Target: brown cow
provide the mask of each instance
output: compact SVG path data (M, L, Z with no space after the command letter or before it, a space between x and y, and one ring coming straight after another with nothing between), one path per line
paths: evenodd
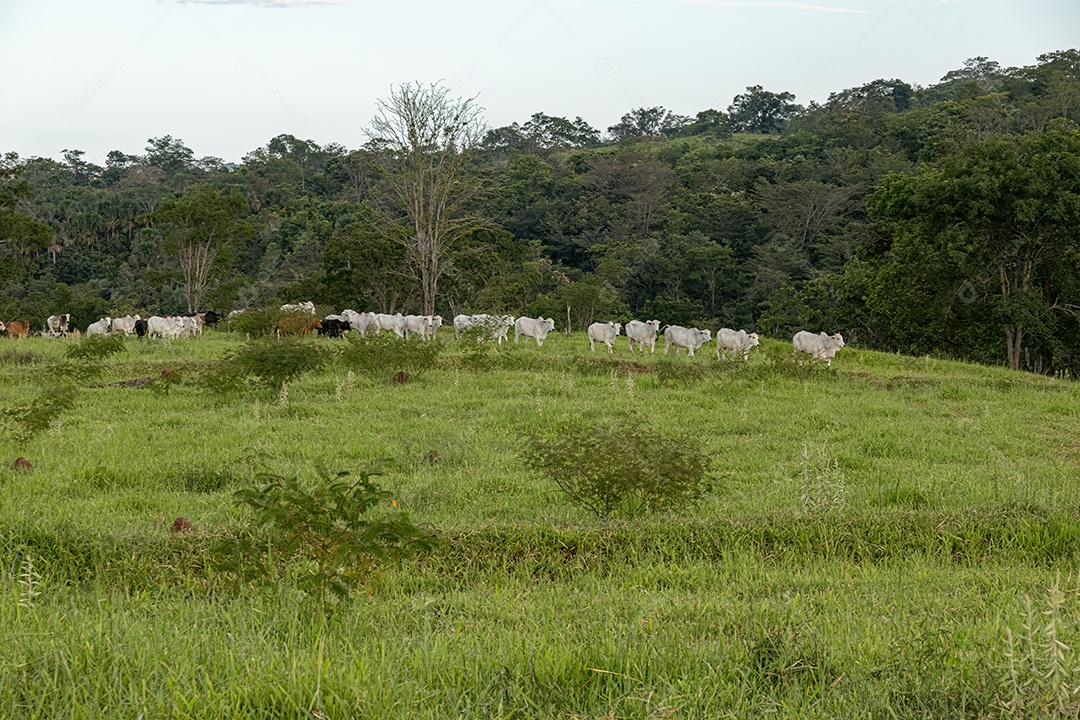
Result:
M317 319L312 317L298 316L288 316L280 319L278 323L278 335L310 335L314 329L321 327L321 322Z
M6 325L6 329L9 337L16 338L25 338L29 336L30 328L30 323L26 320L21 321L9 321Z

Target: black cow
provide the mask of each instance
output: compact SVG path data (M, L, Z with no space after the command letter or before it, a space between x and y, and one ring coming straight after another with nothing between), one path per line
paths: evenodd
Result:
M343 320L329 317L322 320L318 328L319 335L326 335L332 338L336 338L340 337L351 329L350 322Z
M135 333L139 338L143 338L147 334L148 328L148 321L145 319L140 319L135 321Z

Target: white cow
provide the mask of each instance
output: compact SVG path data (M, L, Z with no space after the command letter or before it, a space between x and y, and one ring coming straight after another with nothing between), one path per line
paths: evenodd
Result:
M110 328L112 321L110 317L105 317L96 322L89 325L86 332L86 336L89 337L99 335L106 335Z
M372 328L377 331L388 330L393 332L399 337L405 337L405 317L400 313L391 315L389 314L379 313L374 316L374 321Z
M201 334L201 327L197 317L189 316L171 318L175 321L176 326L175 333L175 337L195 336Z
M68 333L71 316L70 314L62 314L48 317L46 326L48 334L53 337L67 337Z
M655 352L655 345L660 326L660 320L652 320L646 321L632 320L626 326L625 331L628 338L629 347L632 353L635 348L635 342L639 352L643 352L643 346L649 346L651 354Z
M178 319L173 317L151 316L147 321L147 337L150 338L160 337L170 339L178 337L180 329Z
M431 323L427 333L424 339L432 340L436 339L438 328L442 327L444 322L441 315L431 316Z
M454 317L455 338L460 340L464 333L473 328L480 329L479 341L495 341L500 345L507 335L508 329L514 326L516 320L510 315L501 315L478 314L474 315L458 315Z
M359 313L351 309L345 309L340 315L341 318L349 323L352 330L356 331L360 337L364 337L375 321L375 313L369 312Z
M589 326L587 331L589 339L591 351L595 351L595 343L600 342L606 345L609 350L609 354L613 354L613 345L622 328L621 323L608 321L603 323L599 322L594 323Z
M455 339L460 340L464 333L473 326L472 316L463 314L459 314L454 317L453 322L455 333Z
M838 349L845 347L845 343L840 333L836 333L830 336L823 332L816 334L805 331L800 331L793 338L794 353L800 352L810 354L815 361L821 359L826 360L827 366L831 367L831 361Z
M314 303L310 301L306 301L294 304L285 304L280 307L280 310L284 312L304 312L314 316L316 311Z
M135 322L142 318L138 315L134 316L128 315L126 317L113 319L111 326L111 332L115 334L122 334L126 336L130 336L135 334Z
M434 323L433 316L406 315L404 318L403 332L406 339L413 335L419 335L425 340L429 338L429 334Z
M751 348L759 345L759 336L755 333L747 333L743 330L735 330L727 328L722 328L717 331L716 339L717 347L717 359L726 359L728 350L743 356L744 361L748 359L748 354Z
M520 317L515 321L515 343L519 341L520 336L524 335L535 339L539 347L542 347L544 340L549 332L554 329L554 319Z
M664 329L665 347L664 351L666 356L670 347L675 346L677 356L681 348L687 348L689 357L693 357L695 352L702 344L711 340L711 331L707 329L701 330L697 328L686 328L681 326L673 325Z

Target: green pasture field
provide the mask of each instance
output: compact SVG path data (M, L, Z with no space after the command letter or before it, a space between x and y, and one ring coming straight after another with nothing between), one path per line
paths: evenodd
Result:
M711 343L695 357L631 356L622 337L614 355L590 353L584 334L502 347L477 360L444 328L437 367L402 385L349 372L337 362L277 390L222 399L199 388L198 377L244 340L224 331L168 342L129 340L98 377L72 381L60 361L71 340L0 340L0 410L26 405L57 384L78 383L76 405L36 437L18 441L10 419L0 444L0 718L698 718L1075 717L1080 709L1080 384L949 361L842 349L830 369L799 370L779 341L767 341L745 362L718 362ZM232 495L266 471L316 480L317 469L358 471L385 457L394 463L378 480L413 521L435 530L443 541L434 552L381 568L368 591L323 617L294 583L240 586L211 567L210 546L247 520ZM528 469L519 451L526 438L571 417L600 422L633 409L657 431L694 435L711 457L712 489L699 506L646 517L597 518L565 500L550 481ZM183 379L167 393L108 384L158 374L168 366ZM178 516L191 520L192 532L172 534ZM8 468L19 455L33 463L30 471ZM347 341L318 338L310 342L341 348Z

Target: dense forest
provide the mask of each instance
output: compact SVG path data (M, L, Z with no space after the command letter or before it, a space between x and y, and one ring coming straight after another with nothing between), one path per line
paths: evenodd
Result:
M453 224L441 259L434 308L446 317L463 311L545 315L578 329L597 319L656 318L672 324L743 328L786 339L797 329L843 333L849 344L908 353L929 353L1045 373L1080 374L1080 50L1045 53L1033 66L1005 68L986 58L973 58L928 88L888 78L834 93L823 104L797 105L793 94L749 87L724 110L708 109L686 118L659 107L633 109L605 133L586 122L541 114L454 145L458 173L453 200L445 209ZM141 155L112 151L101 168L76 149L63 151L63 161L4 154L0 160L0 320L28 318L40 329L47 315L69 311L80 328L101 316L234 309L310 299L329 310L419 311L428 305L406 223L388 220L387 208L396 186L385 162L388 149L377 133L359 150L280 134L233 165L197 154L176 137L151 138Z

